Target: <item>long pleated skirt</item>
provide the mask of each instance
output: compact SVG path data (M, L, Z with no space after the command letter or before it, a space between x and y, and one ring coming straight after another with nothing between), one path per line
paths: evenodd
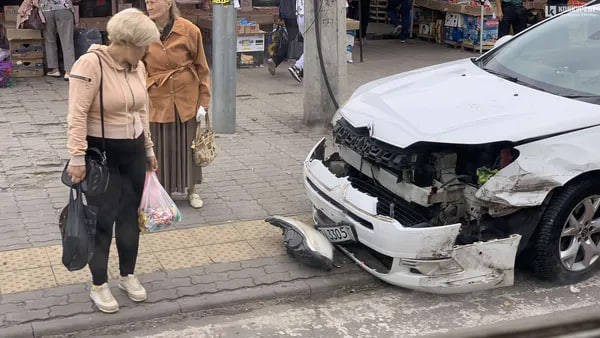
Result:
M190 120L182 123L176 111L176 122L170 123L150 123L150 130L158 162L158 170L157 175L161 183L167 192L172 193L185 193L187 188L200 184L202 180L202 168L195 165L193 159L191 145L196 133L197 123L195 119Z

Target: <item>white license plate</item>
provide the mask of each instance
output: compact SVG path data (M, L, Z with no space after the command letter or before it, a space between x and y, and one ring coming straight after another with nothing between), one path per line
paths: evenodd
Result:
M341 226L329 227L317 228L330 242L335 243L345 242L352 241L356 241L351 227L347 225L343 225Z

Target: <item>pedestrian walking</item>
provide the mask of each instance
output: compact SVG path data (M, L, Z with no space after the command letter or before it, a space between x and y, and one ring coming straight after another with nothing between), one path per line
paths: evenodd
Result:
M400 42L404 43L409 37L410 28L411 22L411 18L412 0L389 0L387 13L394 26L393 35L396 36L400 36ZM400 7L401 21L397 14L398 7Z
M304 8L304 0L296 0L296 14L299 33L303 38L305 33ZM288 69L288 70L294 79L301 83L303 80L304 55L304 52L293 66Z
M349 6L348 13L348 17L356 20L360 20L360 24L359 31L356 32L356 36L362 39L362 44L366 46L366 39L370 15L370 0L364 0L360 1L360 5L358 0L349 0L347 5Z
M119 307L107 283L107 266L114 224L120 269L119 288L125 291L132 300L137 302L146 300L146 291L134 275L139 243L138 209L142 196L147 169L156 170L157 164L149 131L145 67L141 60L149 45L159 39L159 33L154 23L142 12L136 9L127 9L113 16L107 24L108 36L111 42L110 46L93 45L73 66L69 89L68 132L68 146L71 157L67 171L75 184L82 181L86 177L85 157L88 147L102 149L104 140L110 176L109 184L106 193L93 197L87 196L88 205L98 208L94 254L89 264L93 279L90 296L100 311L110 313L118 311Z
M191 22L181 17L174 0L146 0L146 6L150 17L155 23L161 33L160 40L151 45L144 59L148 73L147 83L150 99L150 128L156 148L159 165L158 178L168 193L187 193L189 203L194 208L201 208L204 204L196 190L196 185L202 182L202 169L194 164L191 147L198 124L195 118L198 110L201 106L208 112L210 97L209 81L210 71L206 60L200 29Z
M509 35L511 26L515 35L526 29L528 21L528 11L523 5L523 0L497 0L496 3L497 18L500 20L498 30L498 38Z
M286 30L288 34L288 41L293 41L296 39L299 32L297 20L295 4L295 0L280 0L279 9L279 18L284 22ZM276 72L276 68L287 58L287 50L285 54L280 54L276 55L272 58L269 58L266 63L269 73L274 76Z
M74 8L71 0L40 0L39 4L46 21L44 30L46 57L49 70L46 76L55 77L60 77L57 42L57 34L59 37L62 48L64 68L65 72L64 79L69 81L69 76L72 67L75 61L74 46Z

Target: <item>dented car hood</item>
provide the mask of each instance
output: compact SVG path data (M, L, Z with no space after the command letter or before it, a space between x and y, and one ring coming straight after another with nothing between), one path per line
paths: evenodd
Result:
M369 83L358 89L340 111L341 115L355 127L370 127L372 137L392 145L404 148L418 142L431 142L465 144L481 144L502 141L518 142L523 140L575 130L600 124L600 106L551 94L509 81L482 70L470 58L397 75Z

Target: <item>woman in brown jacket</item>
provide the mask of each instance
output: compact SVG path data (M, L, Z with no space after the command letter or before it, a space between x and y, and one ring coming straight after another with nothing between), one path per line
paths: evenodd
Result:
M201 182L201 168L194 165L191 147L198 123L195 118L199 107L203 107L208 111L210 98L209 79L210 74L203 47L201 31L193 24L180 16L174 0L146 0L147 9L150 17L156 24L161 34L161 40L151 45L144 59L148 74L147 85L151 103L150 108L150 129L156 149L159 166L158 177L168 193L184 193L187 187L188 199L192 207L201 208L203 203L196 191L195 186Z

